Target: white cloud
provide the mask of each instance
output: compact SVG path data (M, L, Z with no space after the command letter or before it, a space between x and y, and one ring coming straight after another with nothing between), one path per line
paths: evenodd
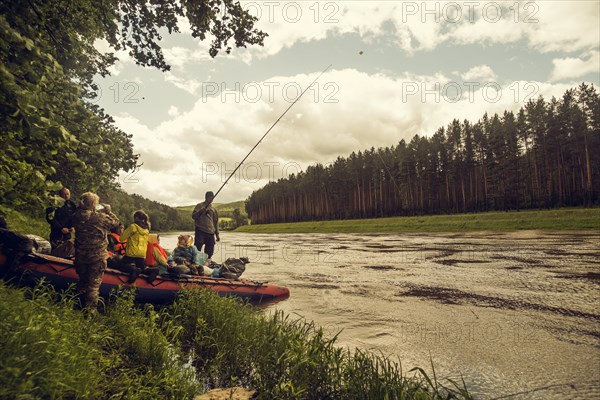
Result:
M535 16L538 22L528 24L530 28L528 34L529 41L535 47L545 52L556 51L574 51L598 48L600 33L600 3L596 1L546 1L533 3L539 5L539 11Z
M489 22L496 19L485 19L481 15L472 22L467 20L457 25L452 27L452 32L448 37L453 42L460 44L479 44L490 45L496 43L514 43L527 37L530 26L524 23L516 23L512 20L507 18L501 19L496 22Z
M466 81L480 81L487 82L494 81L497 77L493 70L487 65L481 65L472 68L465 73L460 76Z
M515 1L502 2L503 18L491 23L492 9L483 14L475 9L472 21L466 9L459 14L438 15L453 8L449 2L297 2L290 6L275 1L271 10L262 2L263 17L257 26L270 34L263 47L253 46L234 50L231 55L219 54L219 63L207 56L211 38L187 48L183 43L163 50L174 71L163 74L163 80L193 95L197 100L164 98L155 109L167 110L168 119L156 126L146 125L142 111L134 117L123 113L114 118L118 126L133 136L133 141L144 165L136 175L137 182L128 181L123 189L173 205L194 204L206 190L216 190L290 103L290 97L313 80L316 75L272 76L261 82L253 82L239 93L231 90L207 98L202 82L209 85L211 77L200 77L190 69L203 63L203 70L222 79L236 81L227 72L232 60L249 64L257 58L278 56L277 62L299 62L279 53L295 44L323 40L337 35L358 34L365 43L365 52L378 53L380 44L393 43L416 58L419 52L432 53L438 48L461 44L493 45L515 43L534 52L563 51L554 57L549 84L536 80L507 82L493 70L501 71L492 60L473 63L462 70L448 71L441 63L437 74L417 75L395 70L371 74L351 69L333 70L325 74L318 82L271 131L220 195L221 201L240 200L269 182L318 162L325 164L354 151L395 145L402 139L410 141L414 135L430 135L454 119L476 121L486 112L490 114L515 111L530 98L560 96L570 87L565 81L598 71L598 4L594 2L518 2L519 20L515 22L510 10ZM364 64L378 71L384 67L368 63ZM126 104L118 104L119 112L138 109L125 109ZM525 23L524 17L537 18L537 22ZM232 68L250 76L255 72ZM458 22L447 21L454 16Z
M191 79L187 80L183 78L177 76L171 72L165 72L163 76L165 81L171 83L178 88L183 90L191 94L195 94L202 83L196 79Z
M493 45L527 41L531 47L541 52L562 51L591 51L597 49L600 35L600 1L518 1L510 0L490 2L461 2L445 1L427 2L397 1L361 2L357 1L311 2L286 1L282 2L264 2L246 1L241 4L254 15L261 16L255 27L268 33L264 47L235 48L229 56L222 52L218 56L223 59L235 59L251 65L253 58L270 57L295 44L323 40L332 35L358 34L366 44L376 39L391 41L408 54L432 50L444 43ZM182 70L190 63L209 63L215 61L208 55L211 39L210 35L206 40L198 41L194 48L175 46L162 49L166 60L176 70ZM119 60L110 70L113 75L120 75L124 68L133 61L126 50L115 52ZM106 40L97 40L94 47L104 52L111 50ZM179 20L182 34L190 35L191 31L185 17ZM391 38L389 29L383 29L387 24L395 29Z
M192 31L188 18L180 16L177 16L177 25L179 29L182 34L191 35Z
M564 58L554 59L553 62L554 67L550 77L552 82L577 78L588 74L600 72L600 53L597 51L593 51L586 55L586 59L568 57Z
M175 106L170 106L169 110L168 111L168 115L171 117L175 117L179 115L179 111L177 107Z
M212 60L209 54L208 50L210 46L207 39L203 41L198 41L197 48L190 48L175 46L168 48L164 48L163 51L164 56L167 63L176 69L183 69L187 63L194 62L206 62Z
M358 34L367 45L377 39L393 43L410 55L424 51L432 51L444 43L493 45L526 41L533 48L540 52L561 51L597 51L600 34L600 3L591 1L551 1L539 2L510 0L490 2L457 2L447 1L425 2L399 1L359 2L355 1L323 2L242 2L243 7L260 18L255 27L268 33L264 47L256 46L234 49L231 54L219 53L219 60L235 59L251 65L253 59L270 57L296 44L323 40L332 35ZM173 68L173 73L178 76L191 63L215 63L208 53L211 40L210 36L190 48L179 45L162 49L166 60ZM120 51L115 53L120 60L109 69L113 75L119 75L127 65L134 62L126 51ZM197 86L192 79L187 83L172 76L168 80L192 94ZM107 41L96 41L95 46L102 51L110 51ZM187 21L181 20L183 35L191 34Z
M590 1L552 1L538 2L519 0L489 2L462 2L444 1L428 2L396 1L363 2L353 1L321 2L241 2L252 14L261 17L255 26L268 33L264 47L254 46L248 49L234 51L233 57L243 57L245 63L250 63L252 57L262 58L274 55L294 44L322 40L329 35L340 35L357 32L367 43L376 38L384 38L390 33L383 28L386 22L391 23L395 30L395 44L409 54L421 51L431 51L444 42L463 44L505 44L525 40L540 52L586 50L597 48L600 32L599 3Z
M391 77L383 74L371 75L351 69L332 71L322 76L317 89L311 89L281 120L250 156L240 170L219 196L223 202L243 199L269 182L318 162L325 164L354 151L395 145L402 139L409 141L415 135L430 135L456 118L476 121L485 113L501 113L506 109L516 111L528 98L560 96L569 86L527 82L517 82L500 87L497 94L493 87L475 87L471 93L468 87L461 85L462 97L458 99L446 90L444 85L457 85L444 75ZM314 75L280 76L271 77L264 82L279 83L272 92L261 82L260 98L255 101L240 93L238 102L234 96L199 99L186 113L171 107L168 120L152 129L130 115L122 114L115 118L117 126L133 135L133 142L144 164L136 176L139 182L123 184L124 189L172 205L194 204L206 190L217 190L237 165L289 105L282 88L296 83L303 88L314 79ZM433 89L437 83L442 92L436 95Z
M192 50L184 47L174 46L174 47L162 49L166 62L173 67L182 68L185 64L191 60L192 56Z

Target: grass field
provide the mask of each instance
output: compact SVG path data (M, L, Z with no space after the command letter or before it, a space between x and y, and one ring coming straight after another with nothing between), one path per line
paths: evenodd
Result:
M562 208L564 209L497 212L405 217L305 222L256 225L240 226L235 232L256 233L362 233L385 232L455 232L478 231L546 230L600 230L600 208Z

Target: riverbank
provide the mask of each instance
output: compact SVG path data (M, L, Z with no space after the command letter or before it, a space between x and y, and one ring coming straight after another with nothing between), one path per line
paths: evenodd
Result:
M302 222L241 226L235 232L243 233L374 233L419 232L428 233L439 232L498 231L533 230L560 231L587 231L600 229L600 208L564 208L548 210L532 210L441 215L345 220Z

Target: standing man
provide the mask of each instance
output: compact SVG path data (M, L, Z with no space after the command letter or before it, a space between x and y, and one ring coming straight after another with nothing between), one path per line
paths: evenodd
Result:
M204 251L210 260L214 252L215 239L220 242L220 238L218 228L218 214L216 210L212 205L214 194L211 190L205 193L205 201L196 205L193 211L192 216L195 222L195 241L194 243L198 250L202 251L202 246L205 246Z
M97 311L100 284L101 284L104 272L107 266L107 236L111 229L118 227L120 220L112 213L109 205L103 205L102 209L98 211L99 198L95 193L87 192L82 195L77 210L73 216L75 231L75 268L80 278L77 287L83 301L83 305L93 313Z
M70 189L63 187L58 193L60 197L65 200L64 204L60 207L56 209L49 207L46 210L46 219L49 224L51 229L50 236L50 241L52 249L53 250L63 243L71 239L71 234L73 231L72 217L76 210L76 204L71 199ZM53 216L50 215L54 212Z

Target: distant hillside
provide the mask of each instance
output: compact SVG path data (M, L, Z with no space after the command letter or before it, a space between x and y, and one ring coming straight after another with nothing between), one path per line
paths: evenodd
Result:
M129 194L120 189L109 189L97 191L101 200L111 205L113 211L127 227L132 221L132 215L135 210L143 209L149 214L153 231L161 231L188 230L193 229L193 222L190 217L190 213L183 212L167 205L154 201L148 199L136 194Z
M245 208L245 203L246 202L243 200L227 203L214 203L213 205L217 210L219 214L219 217L226 218L231 218L233 212L237 207L240 211L241 215L247 216ZM191 213L196 205L190 205L186 206L174 207L178 210Z
M185 206L173 207L176 209L180 211L187 212L192 212L195 206L196 205L191 205L193 206Z

